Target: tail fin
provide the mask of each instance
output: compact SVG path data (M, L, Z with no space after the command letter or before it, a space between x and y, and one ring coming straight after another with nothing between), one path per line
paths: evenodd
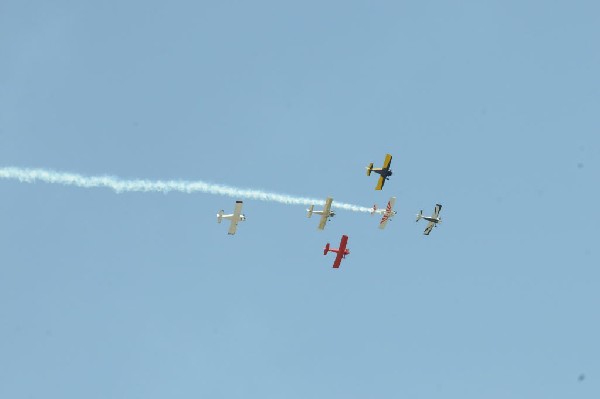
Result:
M370 214L372 215L370 216L373 216L377 210L377 206L378 205L374 204Z
M419 214L417 214L416 222L418 222L422 217L422 210L420 210Z
M313 213L314 205L311 205L309 209L307 209L307 218L310 218L311 217Z
M368 175L366 176L370 176L371 173L373 168L373 163L370 163L368 167L366 168L367 170L366 174Z
M324 255L327 255L328 251L329 253L330 243L327 243L324 249Z
M224 210L220 210L217 214L217 223L221 223L223 214L224 214Z

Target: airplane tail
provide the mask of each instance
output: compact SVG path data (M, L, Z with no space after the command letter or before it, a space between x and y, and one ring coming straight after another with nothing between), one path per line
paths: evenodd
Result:
M373 168L373 163L370 163L368 167L366 168L367 170L366 174L368 175L366 176L370 176L371 173Z
M370 213L372 217L374 215L377 210L377 206L378 205L374 204L372 209Z
M330 243L327 243L324 249L324 255L327 255L328 251L329 253Z
M217 214L217 223L221 223L223 214L224 214L224 210L220 210Z
M418 222L422 217L422 210L420 210L419 214L417 214L416 222Z
M309 209L307 209L307 218L310 218L311 217L313 213L314 205L311 205Z

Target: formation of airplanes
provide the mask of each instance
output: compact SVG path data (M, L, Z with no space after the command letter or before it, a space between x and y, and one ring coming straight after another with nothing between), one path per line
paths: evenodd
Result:
M223 219L230 220L230 225L228 231L229 236L236 234L238 222L246 220L246 216L242 213L243 201L239 200L235 202L233 214L225 214L223 209L217 213L217 223L221 223ZM392 158L392 154L386 154L382 168L374 168L372 162L366 167L368 177L374 172L380 175L375 190L382 190L385 183L392 175L391 164ZM311 218L313 214L320 215L318 230L324 230L328 221L336 215L332 208L333 199L327 196L324 206L322 210L315 210L312 204L307 210L307 218ZM386 207L379 209L376 204L371 209L371 215L377 214L382 216L379 223L379 229L385 229L388 222L392 220L398 213L394 209L396 197L392 196L389 200ZM324 249L324 256L331 252L336 253L336 257L333 264L333 268L339 268L342 260L351 253L347 246L348 242L348 236L343 234L338 248L331 248L328 242ZM439 215L442 207L442 204L436 204L432 216L424 216L422 210L417 214L416 222L423 219L429 222L426 227L423 234L428 235L442 220Z

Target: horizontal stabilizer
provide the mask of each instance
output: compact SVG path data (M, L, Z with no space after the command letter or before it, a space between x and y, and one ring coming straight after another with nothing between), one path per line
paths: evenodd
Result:
M373 169L373 165L375 164L371 163L370 163L368 167L366 168L367 170L366 174L368 175L366 176L370 176L370 175Z

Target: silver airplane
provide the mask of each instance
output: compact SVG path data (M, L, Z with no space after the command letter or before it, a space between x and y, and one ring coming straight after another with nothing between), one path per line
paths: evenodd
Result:
M433 215L431 216L423 216L423 211L421 210L417 215L416 222L417 222L421 219L427 220L429 222L425 230L424 231L424 235L429 235L429 234L433 228L438 226L436 225L442 221L441 217L439 217L440 209L441 211L442 205L440 204L436 204Z

